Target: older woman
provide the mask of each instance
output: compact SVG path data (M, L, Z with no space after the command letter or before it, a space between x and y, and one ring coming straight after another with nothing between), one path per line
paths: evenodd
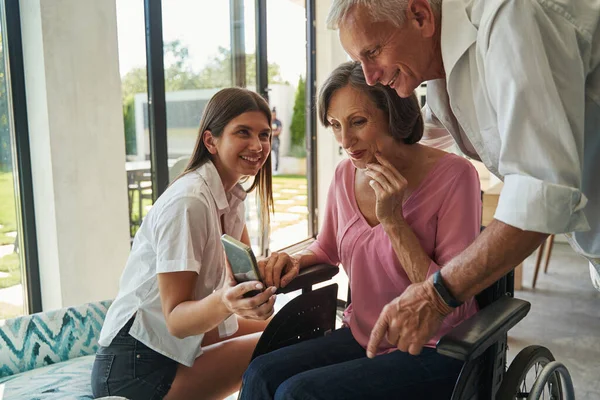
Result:
M466 248L477 236L480 226L480 190L477 172L468 161L458 156L418 144L423 132L423 122L416 97L400 98L391 88L380 85L368 86L359 63L349 62L338 67L323 85L319 95L319 118L326 127L330 127L350 158L339 163L329 190L322 230L309 249L293 257L300 268L320 262L343 265L350 280L352 303L345 312L344 326L330 335L272 352L253 361L244 376L242 399L358 399L373 398L436 399L449 398L462 363L436 353L435 344L443 334L477 311L473 298L467 301L444 320L442 326L419 356L413 356L395 349L399 338L389 334L377 349L378 357L368 358L365 350L376 321L383 308L414 283L423 281L440 270L446 262ZM288 284L280 281L281 274L276 259L261 265L267 285Z

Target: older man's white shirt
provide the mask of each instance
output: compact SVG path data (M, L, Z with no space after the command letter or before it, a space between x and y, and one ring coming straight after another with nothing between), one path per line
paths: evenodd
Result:
M549 233L565 233L576 251L590 260L593 283L600 289L600 158L600 2L593 0L473 0L444 0L442 12L442 50L446 79L428 82L426 114L427 129L425 142L441 145L448 144L443 131L449 131L465 154L483 161L490 171L505 181L495 215L496 219L521 229Z

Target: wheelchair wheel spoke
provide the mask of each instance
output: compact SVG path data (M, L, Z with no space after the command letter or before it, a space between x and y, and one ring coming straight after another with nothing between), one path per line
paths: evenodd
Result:
M528 393L527 386L527 379L526 376L522 383L521 390L524 393Z
M503 379L502 385L499 392L500 398L528 399L532 389L536 384L541 376L546 365L550 362L555 360L552 354L547 348L540 346L529 346L521 351L515 358L509 367ZM539 399L558 400L562 399L562 392L561 377L556 373L544 380Z

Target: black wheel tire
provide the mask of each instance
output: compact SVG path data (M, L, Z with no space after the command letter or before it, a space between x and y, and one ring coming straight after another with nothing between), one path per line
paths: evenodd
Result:
M549 363L556 360L550 350L542 346L532 345L521 350L510 365L503 378L503 380L497 395L497 400L503 400L526 399L522 397L517 398L516 395L520 392L521 384L529 371L535 364L540 363L544 366ZM562 399L562 386L560 377L555 375L557 382L557 392L560 394L557 400Z

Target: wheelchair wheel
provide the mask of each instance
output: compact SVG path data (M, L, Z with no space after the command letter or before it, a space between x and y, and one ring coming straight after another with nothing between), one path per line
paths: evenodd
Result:
M542 346L533 345L523 349L514 359L503 378L503 380L497 395L497 400L510 400L529 399L529 394L531 389L541 373L542 369L549 363L555 360L550 350ZM552 374L545 383L544 391L541 398L553 400L563 400L561 380L557 374Z

